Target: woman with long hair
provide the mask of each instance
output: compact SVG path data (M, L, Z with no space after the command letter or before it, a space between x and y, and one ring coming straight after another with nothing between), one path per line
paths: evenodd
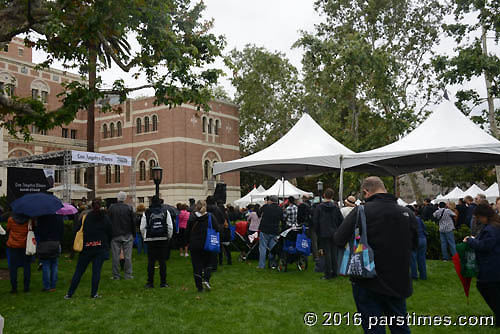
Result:
M101 210L101 199L96 199L91 203L92 210L83 216L78 223L78 231L83 223L83 249L79 256L75 272L72 278L70 287L64 298L69 300L73 295L79 284L82 276L85 272L88 265L92 262L92 269L91 298L100 298L101 296L97 294L99 284L102 266L105 260L109 259L109 255L110 241L112 237L112 233L111 222L107 214Z
M24 292L28 292L30 287L31 265L32 256L26 255L26 251L27 237L31 221L28 216L14 214L8 218L7 231L9 234L7 245L10 256L9 267L11 286L11 293L13 294L17 293L17 275L19 267L23 267L24 281Z
M475 250L478 267L477 288L488 305L494 313L495 317L495 326L500 327L499 319L500 315L500 217L490 206L487 201L481 201L474 210L474 214L476 218L484 227L476 238L470 236L463 239L469 246Z

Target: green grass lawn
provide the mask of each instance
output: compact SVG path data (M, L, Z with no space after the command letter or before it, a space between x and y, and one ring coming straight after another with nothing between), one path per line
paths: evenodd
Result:
M62 257L59 266L59 279L57 291L52 293L41 293L42 283L41 272L33 271L31 281L31 292L9 295L10 285L8 280L0 280L0 313L5 319L5 334L22 333L214 333L360 333L362 328L353 326L320 326L324 312L356 312L348 278L339 278L332 281L322 281L319 274L314 272L312 266L303 273L292 267L287 274L269 270L260 271L256 269L257 262L242 263L237 261L231 266L224 265L211 279L212 292L199 295L194 285L190 259L180 258L176 251L167 265L167 280L171 287L167 289L143 289L146 279L146 257L142 255L137 256L134 249L134 279L129 281L111 281L111 261L105 261L99 291L103 298L96 300L90 299L90 267L86 272L78 289L71 300L63 300L76 264L76 259L72 261ZM450 262L427 261L429 280L414 282L414 295L407 300L408 311L423 315L449 315L453 317L460 315L492 315L474 285L471 289L470 305L466 304L462 288ZM425 326L427 327L412 327L412 333L497 333L492 327ZM316 312L319 317L318 325L311 327L305 327L303 317L306 312ZM1 259L0 268L7 268L6 259ZM20 286L22 291L22 270L20 269ZM158 286L158 272L155 281Z

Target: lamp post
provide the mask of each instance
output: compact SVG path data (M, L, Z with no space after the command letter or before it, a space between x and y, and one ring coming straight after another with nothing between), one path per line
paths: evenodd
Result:
M317 183L317 188L319 195L319 201L321 204L322 200L323 184L323 183L320 179Z
M162 174L163 170L161 167L157 166L156 166L152 168L153 178L156 188L156 195L159 199L159 186L162 179Z

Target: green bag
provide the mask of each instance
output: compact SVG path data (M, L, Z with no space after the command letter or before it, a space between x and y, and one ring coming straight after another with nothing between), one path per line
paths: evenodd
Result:
M463 277L468 278L477 277L478 269L475 251L466 243L461 243L456 246L457 253L459 254L461 265L461 273Z

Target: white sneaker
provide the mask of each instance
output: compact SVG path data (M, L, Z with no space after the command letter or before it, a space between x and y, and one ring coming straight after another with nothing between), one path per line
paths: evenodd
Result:
M204 281L202 283L206 290L210 291L211 289L211 287L209 283L210 282Z
M189 254L187 253L185 253L185 257L189 257Z

